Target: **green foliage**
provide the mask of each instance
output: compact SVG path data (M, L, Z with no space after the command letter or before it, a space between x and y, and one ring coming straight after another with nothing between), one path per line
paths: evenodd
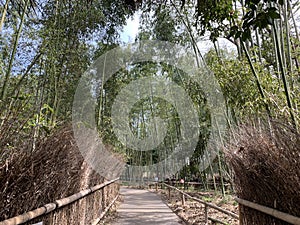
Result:
M35 114L32 116L34 117L29 120L28 121L26 126L24 126L24 129L29 129L32 127L39 127L43 129L46 133L49 133L52 127L52 124L50 120L50 115L55 112L54 111L49 105L45 104L41 107L39 114Z
M280 15L277 7L272 6L271 2L276 3L276 1L263 1L265 2L257 1L246 1L245 3L248 10L241 20L243 21L242 28L243 32L238 32L235 34L235 38L239 38L240 36L243 41L245 41L251 39L251 30L254 29L260 29L260 30L269 28L273 23L274 20L280 18ZM236 30L236 27L232 28ZM281 3L282 5L282 0Z
M119 142L113 131L111 120L111 112L114 101L120 90L134 80L144 77L163 77L168 80L170 80L183 87L194 103L198 111L201 133L197 147L195 151L196 160L200 158L203 154L203 149L205 149L206 141L209 135L210 120L209 111L206 105L206 101L198 84L190 80L187 75L177 69L163 63L156 64L151 62L144 62L131 65L128 70L121 70L105 83L104 88L104 92L103 101L98 102L103 104L101 108L103 110L99 117L101 121L99 129L102 139L107 143L112 145L120 152L126 152L129 165L152 165L163 160L171 154L174 150L181 138L181 124L179 116L174 106L169 103L165 100L154 96L150 96L134 104L129 116L131 131L137 138L142 139L149 135L148 131L155 117L159 117L165 121L167 129L167 133L163 141L154 150L142 152L130 149Z
M0 103L0 151L10 151L13 147L30 146L37 138L46 135L55 126L71 119L71 111L74 93L81 75L94 59L117 46L120 41L118 32L133 13L135 7L126 5L126 1L119 0L115 1L64 1L52 0L48 1L36 1L37 6L28 8L19 41L16 37L26 0L17 5L13 0L9 5L3 33L0 38L0 75L5 74L10 60L12 64L12 70L8 74L6 95ZM265 114L265 105L269 106L272 117L288 117L290 111L294 112L299 122L300 93L299 82L299 39L286 28L282 29L279 25L290 21L289 17L293 12L286 7L283 0L248 0L244 1L216 0L211 1L197 0L197 4L193 1L166 1L162 2L144 1L141 7L140 32L137 39L142 40L156 39L178 43L193 50L200 57L197 41L208 32L212 41L216 42L219 37L225 37L235 44L239 52L238 57L229 57L227 53L217 48L218 55L212 50L205 55L207 63L217 78L224 94L228 111L235 119L237 123L253 116L259 117ZM166 120L168 132L162 144L151 151L137 153L125 147L117 140L112 128L110 111L115 98L120 90L132 81L143 76L164 76L184 88L192 100L199 113L200 132L199 141L190 164L184 169L189 173L200 175L199 164L203 155L209 135L210 117L205 98L198 84L188 78L183 72L164 64L139 63L126 70L121 70L105 84L103 95L99 97L99 104L97 109L99 132L104 141L115 146L117 151L127 153L129 163L133 165L151 165L165 158L170 154L180 138L180 120L174 107L166 101L155 97L146 98L135 104L130 115L130 124L132 132L139 138L147 137L147 129L152 122L151 119L156 116ZM256 79L254 75L258 75L265 98L259 92ZM250 60L247 61L241 47L245 43L245 49L249 52ZM285 97L290 94L293 106L287 106ZM202 173L204 181L208 172L213 172L214 168L210 168ZM289 88L284 88L282 82L285 76ZM249 62L258 73L253 75ZM14 57L12 46L16 46L16 57ZM4 80L1 75L0 84L2 88ZM282 59L281 72L278 59ZM280 29L275 36L274 28ZM241 3L244 8L235 7ZM286 9L288 14L282 13ZM275 45L275 37L278 39Z
M223 59L223 63L218 63L218 59L214 51L212 50L204 56L206 57L208 64L214 73L219 82L221 87L228 106L233 108L236 113L240 112L255 111L261 110L261 104L257 104L262 101L261 100L257 91L254 78L248 65L247 62L234 59Z
M176 31L174 18L171 17L170 12L171 11L164 9L166 8L161 8L159 12L160 13L156 12L156 16L157 15L154 21L154 30L155 38L162 41L169 41L173 39L175 39L174 38Z
M201 0L197 0L196 13L196 23L195 23L200 32L200 35L204 35L208 30L210 33L210 39L214 41L226 30L226 23L227 23L234 17L235 17L233 9L232 1L230 0L215 0L209 1Z
M182 12L182 15L176 12L180 6L175 2L170 1L166 1L164 4L151 1L147 1L140 10L143 12L140 18L140 27L137 39L140 40L154 40L169 41L175 43L179 43L183 45L189 44L190 40L189 34L185 26L182 21L184 17L192 18L192 14L186 12Z
M228 53L223 52L224 58L222 58L222 64L213 49L207 53L205 57L208 64L218 80L223 91L227 106L231 109L231 113L240 121L246 120L250 117L260 117L266 114L264 107L265 101L272 108L271 113L273 117L284 117L288 116L288 112L286 108L284 91L281 86L280 79L276 77L268 70L266 68L269 64L254 63L255 68L259 73L260 79L266 95L266 100L262 99L257 90L256 84L248 63L244 60L239 60L235 58L228 57Z
M79 79L93 58L95 49L93 45L97 42L106 43L118 42L118 31L124 24L128 16L134 12L122 1L64 1L50 0L52 1L35 1L35 5L31 0L27 12L23 5L29 1L21 1L17 4L13 1L9 2L7 14L1 35L0 58L0 74L7 74L7 79L0 75L0 84L2 88L6 82L5 94L0 104L0 152L6 152L8 145L18 148L21 146L28 149L33 149L38 138L47 135L54 127L71 119L71 111L74 93ZM15 38L19 29L21 38ZM18 28L23 24L23 30ZM7 68L9 63L11 71ZM12 45L17 47L12 49Z

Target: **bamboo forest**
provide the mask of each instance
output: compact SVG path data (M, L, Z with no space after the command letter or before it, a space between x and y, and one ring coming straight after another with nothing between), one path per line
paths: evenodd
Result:
M112 224L180 224L210 224L275 225L300 224L300 25L300 2L296 0L125 0L0 0L0 225L23 224ZM147 206L157 195L174 217L146 211L160 206ZM131 203L141 210L133 214L130 201L136 198L137 203Z

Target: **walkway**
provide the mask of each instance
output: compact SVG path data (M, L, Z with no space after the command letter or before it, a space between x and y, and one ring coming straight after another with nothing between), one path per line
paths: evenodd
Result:
M142 190L125 188L121 188L121 194L125 197L123 202L118 210L119 217L116 222L111 225L158 225L175 225L182 224L178 216L171 211L168 206L163 203L159 196L146 190Z

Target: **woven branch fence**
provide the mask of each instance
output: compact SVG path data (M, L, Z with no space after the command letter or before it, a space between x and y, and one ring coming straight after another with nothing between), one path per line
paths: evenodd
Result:
M230 140L226 145L224 149L227 161L234 173L234 186L235 192L238 198L240 213L240 225L254 225L258 224L263 225L282 225L299 224L300 210L299 204L300 200L300 134L293 126L285 122L267 120L266 122L247 124L242 124L232 132Z
M240 207L240 224L243 224L243 217L241 209L242 207L245 208L253 209L268 216L279 219L285 222L296 225L300 225L300 218L277 210L275 209L260 205L256 203L245 200L244 199L236 198L235 200L239 203Z
M41 207L18 216L0 222L0 225L34 224L53 225L64 224L73 225L82 224L87 225L89 224L93 225L97 224L105 215L116 200L119 194L119 186L118 179L114 179L81 191L75 194L65 198L57 200L52 203L49 203Z

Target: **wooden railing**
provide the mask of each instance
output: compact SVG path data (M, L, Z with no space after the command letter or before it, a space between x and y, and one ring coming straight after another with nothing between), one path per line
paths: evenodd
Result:
M189 195L189 194L173 186L169 185L165 183L152 183L154 184L150 184L155 186L156 191L158 191L159 186L163 187L163 186L167 187L168 193L168 197L170 200L171 196L171 190L174 190L180 193L181 193L181 197L182 205L185 205L185 198L188 198L200 203L204 205L205 222L208 223L208 220L212 220L212 221L224 224L227 224L225 223L216 219L208 217L208 209L211 208L215 209L236 219L240 219L240 224L242 224L242 215L238 216L238 215L215 205ZM241 205L251 208L273 217L289 223L292 224L296 225L300 225L300 218L280 211L275 209L264 206L253 202L238 198L235 198L236 202L237 202Z
M213 208L236 219L240 218L239 217L238 215L234 213L224 209L215 205L202 200L198 198L194 197L183 191L173 186L169 185L165 183L161 183L161 185L167 187L168 193L168 197L170 200L171 196L171 190L174 190L180 193L181 193L181 199L183 207L185 204L185 198L191 199L204 205L204 209L205 223L208 224L208 220L221 223L226 224L221 221L218 220L210 217L208 217L208 212L209 208ZM158 189L158 185L156 182L155 188Z
M215 183L211 182L207 182L206 184L199 182L190 181L182 183L179 181L171 181L166 183L174 187L180 188L178 187L192 188L195 190L199 189L200 190L208 188L210 189L214 189L215 187L221 190L222 186L222 184L221 183L216 181ZM226 190L230 189L231 188L231 184L229 183L224 183L223 186L225 189ZM147 185L155 185L154 181L152 184L151 182ZM160 181L159 183L161 183Z
M30 211L18 216L0 222L0 225L8 225L27 224L31 224L35 223L42 224L44 223L48 225L63 224L79 224L79 220L84 220L83 224L90 224L94 225L98 223L105 215L116 200L119 194L119 185L116 181L120 179L119 178L111 180L79 192L75 194L65 198L57 200L52 203L47 204L34 210ZM93 211L94 212L98 212L98 215L94 215ZM74 213L74 218L70 218Z
M271 216L281 220L287 222L291 224L300 225L300 218L286 213L280 211L275 209L260 205L256 203L242 199L238 198L234 199L240 204L247 207L254 209L261 212L265 214L271 215Z

